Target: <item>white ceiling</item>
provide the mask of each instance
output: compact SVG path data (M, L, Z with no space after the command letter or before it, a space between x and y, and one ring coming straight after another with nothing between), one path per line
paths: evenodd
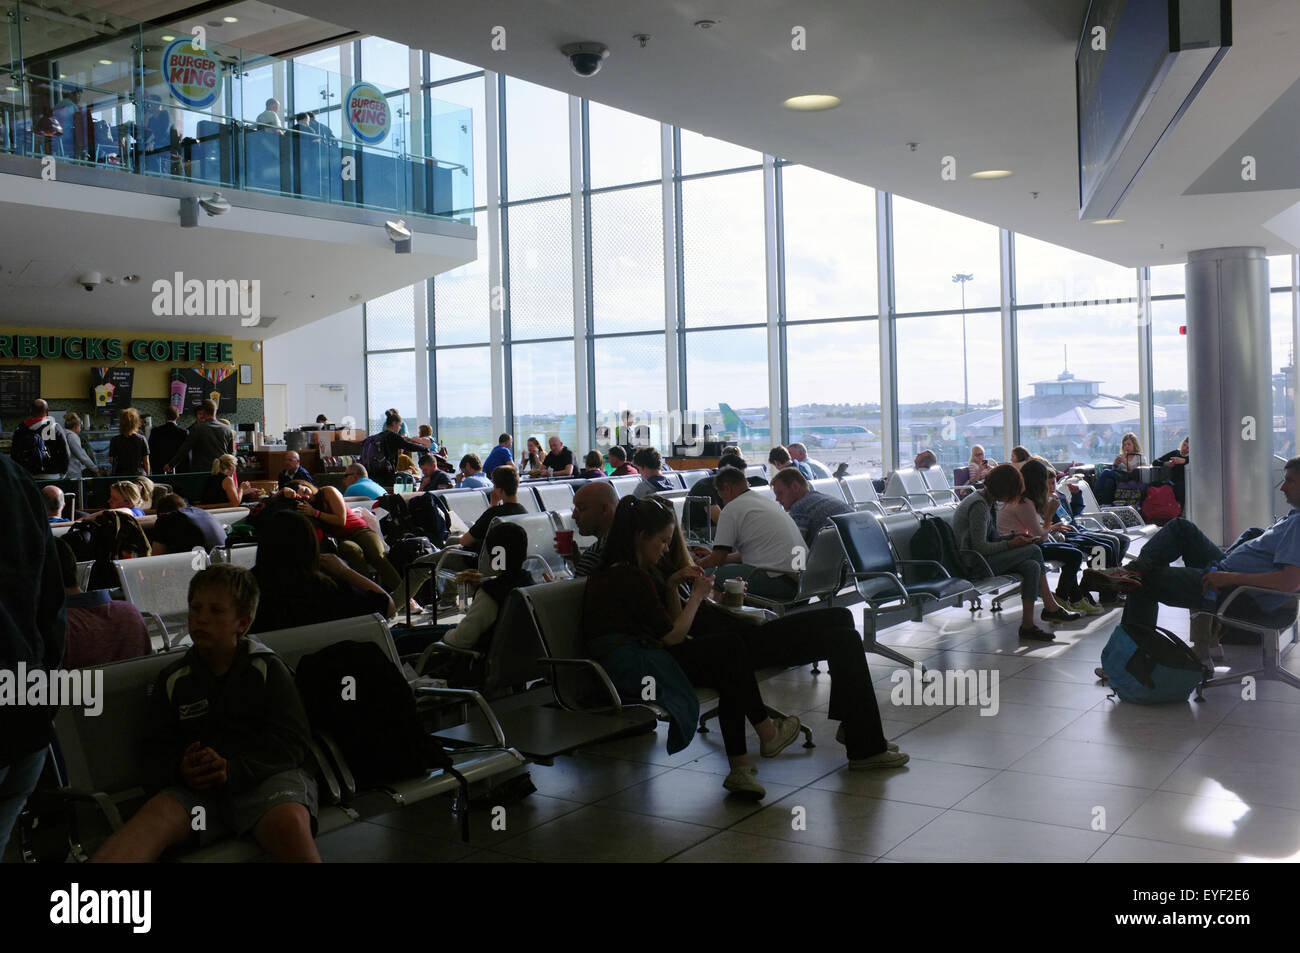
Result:
M287 0L290 9L795 160L869 185L1130 266L1184 261L1187 250L1238 244L1264 245L1272 253L1294 250L1261 225L1300 200L1300 189L1209 195L1182 194L1300 77L1300 4L1293 0L1234 0L1234 46L1120 207L1123 225L1099 226L1078 222L1074 52L1087 0L604 0L378 0L360 6L352 0ZM598 76L577 78L557 49L566 42L600 40L613 51ZM790 95L830 91L845 100L842 106L824 113L792 113L780 105ZM989 168L1013 170L1013 177L996 181L971 180L968 173ZM940 179L940 161L949 154L957 159L957 181ZM806 28L806 52L791 50L792 29ZM506 51L492 51L493 27L505 27ZM706 16L720 22L707 32L692 25ZM632 37L640 32L652 35L644 50Z
M411 254L396 255L377 214L377 224L360 224L239 207L240 193L226 193L236 207L221 217L200 216L200 227L180 228L178 199L60 182L45 182L15 175L0 176L0 322L42 327L129 328L142 332L230 334L242 339L266 339L475 259L475 240L416 231ZM259 281L261 324L243 328L239 316L175 317L154 315L154 281L173 280L177 271L187 278ZM105 282L89 294L77 282L79 275L98 270ZM141 279L132 285L115 280L133 274ZM414 227L456 229L420 221Z

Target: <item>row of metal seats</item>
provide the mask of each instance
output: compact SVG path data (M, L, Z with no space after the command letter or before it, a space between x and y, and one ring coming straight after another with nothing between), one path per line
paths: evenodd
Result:
M111 717L89 717L83 707L62 707L53 723L65 773L60 794L73 807L81 806L73 847L75 856L83 856L78 845L92 835L97 838L121 827L125 807L143 799L144 740L148 732L148 695L162 669L179 657L175 652L104 664L104 709ZM459 792L456 808L461 811L463 836L468 840L469 785L484 782L500 783L521 772L527 762L520 752L505 745L493 711L481 694L470 690L429 687L417 683L412 689L421 695L474 706L495 730L490 743L451 753L455 772L437 769L412 778L393 778L378 789L399 806L407 806L444 793ZM275 651L292 670L304 656L344 641L375 644L401 671L402 664L384 619L374 615L260 634L256 637ZM319 833L328 833L360 819L352 803L367 791L359 789L344 756L327 733L317 731L313 740L320 796ZM186 854L181 860L226 862L256 859L261 851L248 839L232 839Z

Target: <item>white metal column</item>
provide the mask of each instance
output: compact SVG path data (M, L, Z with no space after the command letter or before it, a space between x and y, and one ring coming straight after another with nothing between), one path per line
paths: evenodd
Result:
M1137 331L1138 345L1140 421L1140 437L1142 446L1146 449L1148 459L1153 459L1161 448L1155 446L1157 433L1155 429L1152 351L1152 322L1153 312L1150 287L1150 272L1148 267L1139 267L1137 271L1138 293Z
M685 410L681 404L681 388L679 344L678 332L680 317L678 310L677 284L676 217L674 175L673 126L661 123L662 216L663 224L665 355L667 410L669 419L685 419Z
M777 220L776 197L776 170L774 156L764 154L763 173L766 289L767 365L770 441L776 446L783 430L785 411L781 383L780 363L781 357L779 292L778 285L778 255L776 235Z
M413 303L413 329L415 356L416 411L418 420L427 421L437 430L436 421L431 419L431 385L428 356L429 328L428 322L429 308L428 296L429 282L423 279L412 287ZM407 120L408 136L406 147L408 153L419 154L423 151L424 98L421 93L423 53L413 49L408 52L408 87Z
M1001 326L1004 441L1004 453L1000 462L1010 459L1010 449L1019 442L1019 409L1017 324L1014 307L1015 301L1015 275L1013 234L1005 229L1000 229L1000 308Z
M593 408L589 406L589 372L587 354L587 329L584 238L585 222L583 195L581 116L581 98L569 96L569 131L571 218L571 243L573 298L575 416L576 445L590 446L594 435Z
M486 216L489 240L488 253L490 368L490 381L494 435L511 429L505 417L505 389L503 308L505 295L502 283L499 156L498 87L497 74L488 70L484 75L485 91L484 109L485 123Z
M878 290L878 316L881 417L881 455L882 475L897 469L898 443L896 338L895 334L892 255L892 201L888 192L876 191L876 219Z

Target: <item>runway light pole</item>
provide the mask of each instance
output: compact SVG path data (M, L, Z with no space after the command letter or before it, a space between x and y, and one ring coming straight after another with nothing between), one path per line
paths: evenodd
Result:
M962 311L963 370L964 410L969 413L968 375L967 370L966 331L965 283L973 279L973 274L959 274L952 275L952 281L959 284L961 289Z

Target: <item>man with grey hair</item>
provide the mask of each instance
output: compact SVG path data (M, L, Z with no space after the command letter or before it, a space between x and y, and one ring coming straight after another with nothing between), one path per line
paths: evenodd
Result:
M68 520L61 515L65 505L64 491L56 485L46 485L41 491L44 499L49 524L68 522Z
M347 466L344 479L344 497L363 497L374 500L388 492L381 486L369 478L367 468L363 465L355 462Z
M787 450L794 464L807 480L815 478L813 472L807 461L807 453L806 446L800 442L789 443Z
M285 453L283 458L284 468L278 476L278 486L282 489L298 479L315 484L311 474L301 464L301 459L298 452L291 450Z
M615 511L619 501L617 493L608 481L595 481L582 486L574 496L572 514L580 535L596 537L596 542L582 552L575 565L574 570L576 576L583 577L594 571L599 564L605 539L612 527Z

